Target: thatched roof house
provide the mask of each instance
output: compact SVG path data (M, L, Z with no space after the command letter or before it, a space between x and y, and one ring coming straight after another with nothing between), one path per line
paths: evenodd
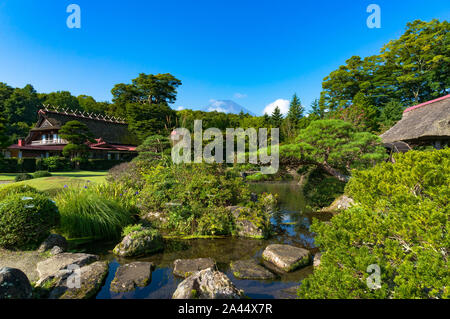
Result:
M380 136L382 140L385 144L393 143L401 141L413 146L420 145L432 145L439 149L446 145L450 144L450 94L437 99L407 108L404 112L401 120L391 128Z
M64 124L70 121L76 120L85 124L93 135L96 141L93 143L86 143L89 147L89 155L91 158L118 159L126 158L131 154L135 154L136 144L136 139L132 133L128 130L128 125L121 119L104 115L90 114L84 112L67 110L63 111L45 108L38 111L38 121L35 127L31 129L28 135L25 139L20 139L17 144L12 145L7 148L11 156L16 157L38 157L59 156L67 142L59 136L59 131Z

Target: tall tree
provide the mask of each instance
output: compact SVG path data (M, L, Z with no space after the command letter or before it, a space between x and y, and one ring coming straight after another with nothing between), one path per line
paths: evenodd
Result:
M393 100L392 100L386 104L382 109L379 119L380 131L384 132L394 125L402 118L403 112L405 109L401 103L397 101Z
M279 107L277 105L272 113L271 118L271 120L272 126L280 128L282 124L283 118L283 116Z
M45 93L39 94L39 97L42 102L42 104L57 108L77 110L81 110L78 99L74 96L68 91L55 91L57 92Z
M168 105L176 101L177 88L181 85L181 81L170 74L156 74L158 75L140 73L137 78L133 79L131 84L125 84L121 83L114 86L112 90L114 106L112 106L111 111L116 116L126 117L131 129L142 139L150 135L162 133L163 128L169 130L168 125L175 124L176 114Z
M297 125L299 121L303 116L304 109L302 105L301 104L300 100L297 95L298 94L294 94L290 103L289 112L288 110L287 120L291 122L294 127L297 126Z
M40 103L38 96L32 85L27 85L23 88L15 88L7 100L4 101L4 114L7 124L6 132L14 141L18 137L23 137L27 135L30 128L35 122L37 119L37 110Z
M382 48L382 56L385 61L387 67L397 82L397 89L398 97L404 102L408 104L414 104L447 94L450 88L450 23L446 21L441 22L435 19L429 22L418 20L407 24L407 28L405 32L399 39L391 41Z

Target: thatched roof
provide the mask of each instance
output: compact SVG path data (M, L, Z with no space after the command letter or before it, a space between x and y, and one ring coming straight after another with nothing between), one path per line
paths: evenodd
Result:
M59 130L66 122L76 120L86 125L95 138L101 138L105 141L113 144L136 145L136 139L128 129L128 125L121 119L99 115L88 114L79 112L50 110L48 108L39 110L39 119L36 126L31 131Z
M380 136L384 143L390 143L400 141L410 142L416 140L439 139L439 138L450 139L450 95L447 95L440 98L407 108L404 112L401 120L391 128Z

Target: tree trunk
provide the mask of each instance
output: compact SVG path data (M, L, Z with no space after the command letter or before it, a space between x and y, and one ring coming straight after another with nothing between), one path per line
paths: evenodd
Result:
M348 182L349 178L349 177L343 174L332 167L326 163L324 164L321 165L321 166L326 172L335 177L340 181L344 182Z

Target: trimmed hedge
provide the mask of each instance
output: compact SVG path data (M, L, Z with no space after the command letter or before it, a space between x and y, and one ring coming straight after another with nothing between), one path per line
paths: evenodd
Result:
M37 245L49 235L51 229L58 225L59 221L59 213L55 204L46 195L30 192L28 193L20 193L10 195L0 202L0 246L7 248L31 248Z
M74 167L70 160L63 157L58 157L41 158L0 158L0 173L32 173L36 171L61 172L74 170ZM80 169L85 170L98 171L108 170L115 166L128 161L122 160L92 159L89 159L80 163Z

